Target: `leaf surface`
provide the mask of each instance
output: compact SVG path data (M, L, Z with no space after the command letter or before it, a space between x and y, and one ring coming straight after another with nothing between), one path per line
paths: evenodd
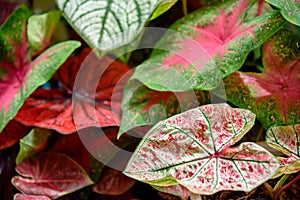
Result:
M253 1L241 0L237 5L231 1L226 2L217 6L205 7L190 14L173 24L164 36L156 46L152 56L139 66L138 66L132 78L135 78L139 80L151 89L162 91L184 91L192 89L203 90L209 90L214 88L220 83L223 78L236 71L242 66L249 52L258 47L281 28L284 22L280 14L276 11L265 14L261 16L247 16L247 11L251 6Z
M278 159L280 162L280 167L274 177L277 177L283 174L289 174L298 172L300 169L300 151L299 147L300 135L299 137L300 131L300 124L296 124L292 125L278 126L275 125L269 128L266 134L266 140L267 144L280 151L289 157L279 157Z
M298 26L300 26L300 1L298 0L265 0L269 3L280 9L281 14L283 15L285 19L294 24Z
M92 1L76 0L56 0L59 9L62 10L66 19L85 40L89 45L103 51L111 50L126 44L132 40L137 36L152 13L157 6L163 0L107 0Z
M38 157L34 157L26 160L17 165L16 170L20 175L13 177L12 182L15 187L23 193L30 195L42 195L47 196L52 199L55 199L63 195L70 193L87 186L93 183L88 176L84 170L73 160L67 156L62 154L52 153L46 153L41 155L40 153Z
M191 194L189 190L188 190L183 186L179 184L178 185L168 186L151 186L154 188L159 191L170 194L177 196L184 200L187 200L188 198Z
M165 0L161 1L161 2L154 11L149 20L152 20L158 17L164 13L172 7L178 0Z
M263 59L264 71L261 73L251 73L237 72L224 79L224 82L226 90L226 97L229 101L242 108L246 108L251 110L258 115L257 117L266 129L275 124L291 124L300 122L300 47L296 45L300 43L300 38L287 31L282 31L270 39L264 44L263 51Z
M126 65L107 57L100 60L88 49L85 49L80 55L71 57L58 71L54 76L61 84L63 88L39 89L28 98L16 117L16 119L24 124L28 124L46 128L54 129L61 133L67 134L75 132L77 127L79 129L91 126L98 126L102 127L119 125L121 114L121 104L122 92L126 79L120 79L130 70ZM78 72L81 66L85 66L84 71ZM74 116L77 117L77 122L75 127L74 120ZM74 83L77 78L77 85L74 89ZM115 94L115 98L111 97Z
M28 195L24 194L18 193L14 196L14 200L51 200L50 198L46 196L36 195Z
M200 194L212 194L221 190L238 190L249 191L256 187L273 176L277 169L279 164L275 157L270 153L261 147L253 143L242 143L237 147L231 148L230 146L234 144L242 138L250 129L254 123L255 116L251 111L240 109L234 109L226 104L212 104L202 106L177 115L160 122L151 129L140 143L128 164L124 172L128 176L148 183L153 185L166 186L181 184L193 193Z

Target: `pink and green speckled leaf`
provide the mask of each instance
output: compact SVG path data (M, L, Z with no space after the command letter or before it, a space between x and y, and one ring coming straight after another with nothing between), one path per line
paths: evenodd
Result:
M70 193L87 186L93 183L80 165L66 155L55 153L43 153L45 154L39 154L37 157L33 157L26 160L17 165L16 170L20 175L14 176L12 180L13 185L20 191L25 194L30 195L42 195L47 196L52 199L55 199L66 194Z
M24 6L19 6L13 13L4 23L0 28L0 45L1 49L0 56L0 88L1 92L0 99L0 131L2 131L5 126L15 115L26 99L36 88L49 80L58 68L76 48L80 46L80 43L76 41L67 41L54 45L41 54L33 61L31 61L30 47L29 46L26 34L26 30L27 20L31 14L29 10Z
M300 122L300 46L300 37L297 36L287 31L281 31L265 43L263 47L263 58L264 72L260 73L251 73L237 72L224 79L226 91L226 99L233 103L241 108L245 108L249 109L257 115L257 117L266 129L275 124L291 124Z
M136 70L132 78L138 79L149 88L161 91L184 91L192 89L203 90L213 89L220 83L223 78L236 71L242 66L249 52L258 47L281 28L285 21L281 16L279 11L270 12L260 16L248 16L247 12L251 7L253 1L242 0L237 2L227 1L217 6L206 7L188 15L171 26L165 35L156 46L155 50L149 59L136 68Z
M289 157L279 157L278 159L280 163L280 166L277 172L274 177L277 177L283 174L289 174L298 172L300 169L300 149L299 145L300 137L300 124L293 124L295 125L277 126L275 125L268 129L266 136L266 140L267 144L280 151Z
M237 147L233 148L230 147L242 138L250 129L253 125L255 120L255 114L248 110L232 108L226 104L209 104L193 109L172 117L160 122L149 131L137 148L134 154L128 164L124 172L128 176L153 185L164 186L169 186L181 184L193 193L200 194L212 194L221 190L238 190L249 191L258 186L273 176L279 165L277 159L270 153L260 146L253 143L243 143Z

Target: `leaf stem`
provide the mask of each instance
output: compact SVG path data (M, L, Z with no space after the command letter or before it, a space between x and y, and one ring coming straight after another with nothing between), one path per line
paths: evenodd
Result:
M184 16L186 16L188 14L187 1L188 0L182 0L183 12Z
M282 186L285 181L289 178L290 174L284 175L277 183L274 188L273 192L274 196L273 194L273 199L276 200L279 196L281 193L282 192L288 188L300 179L300 173L298 173L298 175L292 180L288 183L286 185Z
M272 198L273 196L273 190L271 186L266 182L264 182L262 186L263 187L261 187L265 194L269 195L268 196Z

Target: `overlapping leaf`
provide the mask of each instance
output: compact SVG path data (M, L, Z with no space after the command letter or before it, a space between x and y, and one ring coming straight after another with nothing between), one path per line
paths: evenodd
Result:
M293 124L295 125L277 126L275 125L268 129L266 136L266 141L269 145L278 150L282 152L289 157L286 158L282 157L277 158L280 162L280 167L277 172L275 176L276 177L277 177L283 174L289 174L297 172L300 170L300 151L299 147L300 135L299 137L300 131L300 124Z
M297 24L295 25L300 26L300 1L298 0L266 0L266 1L275 6L279 8L281 13L284 17L286 19L292 23Z
M225 104L212 104L203 106L193 109L172 117L160 122L149 131L135 151L124 172L127 175L136 179L147 182L153 185L164 186L168 186L180 184L192 192L198 194L212 194L221 190L240 190L249 191L256 187L273 176L278 167L278 162L273 155L261 147L253 143L243 143L237 147L233 148L229 147L242 138L246 132L254 125L255 115L248 110L238 109L234 109Z
M289 32L285 31L282 31L269 40L263 47L263 57L264 73L249 73L237 72L224 79L226 90L226 99L242 108L246 108L251 110L256 113L258 118L265 128L267 128L274 124L290 124L300 122L300 50L300 38Z
M67 41L54 45L39 56L32 62L27 38L26 37L26 26L28 17L32 14L30 12L25 6L21 6L14 11L14 12L5 22L0 28L0 44L1 48L0 57L0 87L1 91L0 100L0 131L2 131L8 121L12 119L16 114L18 110L22 105L25 100L36 88L49 80L56 70L77 47L81 44L76 41Z
M111 50L126 44L132 40L137 36L152 13L157 6L163 0L107 0L90 1L78 0L56 0L59 9L63 11L65 17L69 22L86 41L91 47L95 47L103 51L107 50Z
M179 197L184 200L187 200L188 198L191 194L189 190L188 190L183 186L179 184L178 185L170 186L153 186L156 190L166 193L174 195Z
M149 125L153 125L159 121L178 113L199 106L199 104L209 103L210 97L208 92L200 91L178 92L179 93L167 92L161 92L152 90L143 85L137 80L130 80L126 85L124 89L124 96L122 100L122 117L119 135L123 132L125 132L137 126Z
M73 160L66 156L62 154L50 153L41 154L37 157L30 158L20 163L16 168L17 172L22 176L17 176L13 177L12 182L15 187L23 193L29 195L42 195L47 196L52 199L55 199L61 196L72 192L87 186L93 183L83 169Z
M242 0L236 5L232 1L228 1L218 7L206 7L191 14L180 20L171 26L172 30L169 30L156 47L158 50L154 51L153 55L136 69L133 78L138 79L151 89L165 91L184 91L192 89L201 89L205 90L215 88L223 78L236 71L242 66L249 52L260 45L280 29L284 22L278 11L270 12L258 17L251 16L247 16L247 12L250 7L252 1Z
M16 117L16 119L24 124L28 124L46 128L54 129L62 133L72 133L79 129L91 126L114 126L119 125L121 114L121 105L122 91L126 81L124 77L129 70L127 66L108 57L99 60L90 50L86 49L80 55L72 57L62 66L54 76L62 85L62 89L57 88L47 89L40 88L27 99L22 108ZM77 87L73 88L76 78L78 83ZM77 122L75 127L74 120L74 116L77 117ZM85 71L78 72L82 65ZM112 95L116 95L113 100Z

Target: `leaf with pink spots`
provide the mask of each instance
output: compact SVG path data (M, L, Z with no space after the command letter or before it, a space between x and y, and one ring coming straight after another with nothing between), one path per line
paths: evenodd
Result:
M277 159L270 153L260 146L253 143L243 143L234 148L230 147L242 138L250 129L253 125L255 120L255 116L251 111L242 109L232 108L226 104L211 104L192 109L164 120L160 122L151 129L140 143L128 164L124 172L128 176L148 183L153 185L164 186L168 186L180 184L193 193L200 194L211 194L223 190L236 190L249 191L258 186L273 176L279 165Z
M280 167L274 177L277 177L283 174L289 174L298 172L300 169L300 151L299 147L300 135L299 137L300 131L300 124L293 124L295 125L277 126L275 125L268 129L266 137L266 142L271 146L287 155L289 157L279 157L278 159L280 163Z
M257 117L266 129L275 124L292 124L300 122L300 51L298 44L300 44L300 37L287 31L281 31L265 43L263 47L263 58L264 72L260 73L251 73L237 72L224 79L224 82L226 90L226 99L241 108L245 108L249 109L257 115Z

